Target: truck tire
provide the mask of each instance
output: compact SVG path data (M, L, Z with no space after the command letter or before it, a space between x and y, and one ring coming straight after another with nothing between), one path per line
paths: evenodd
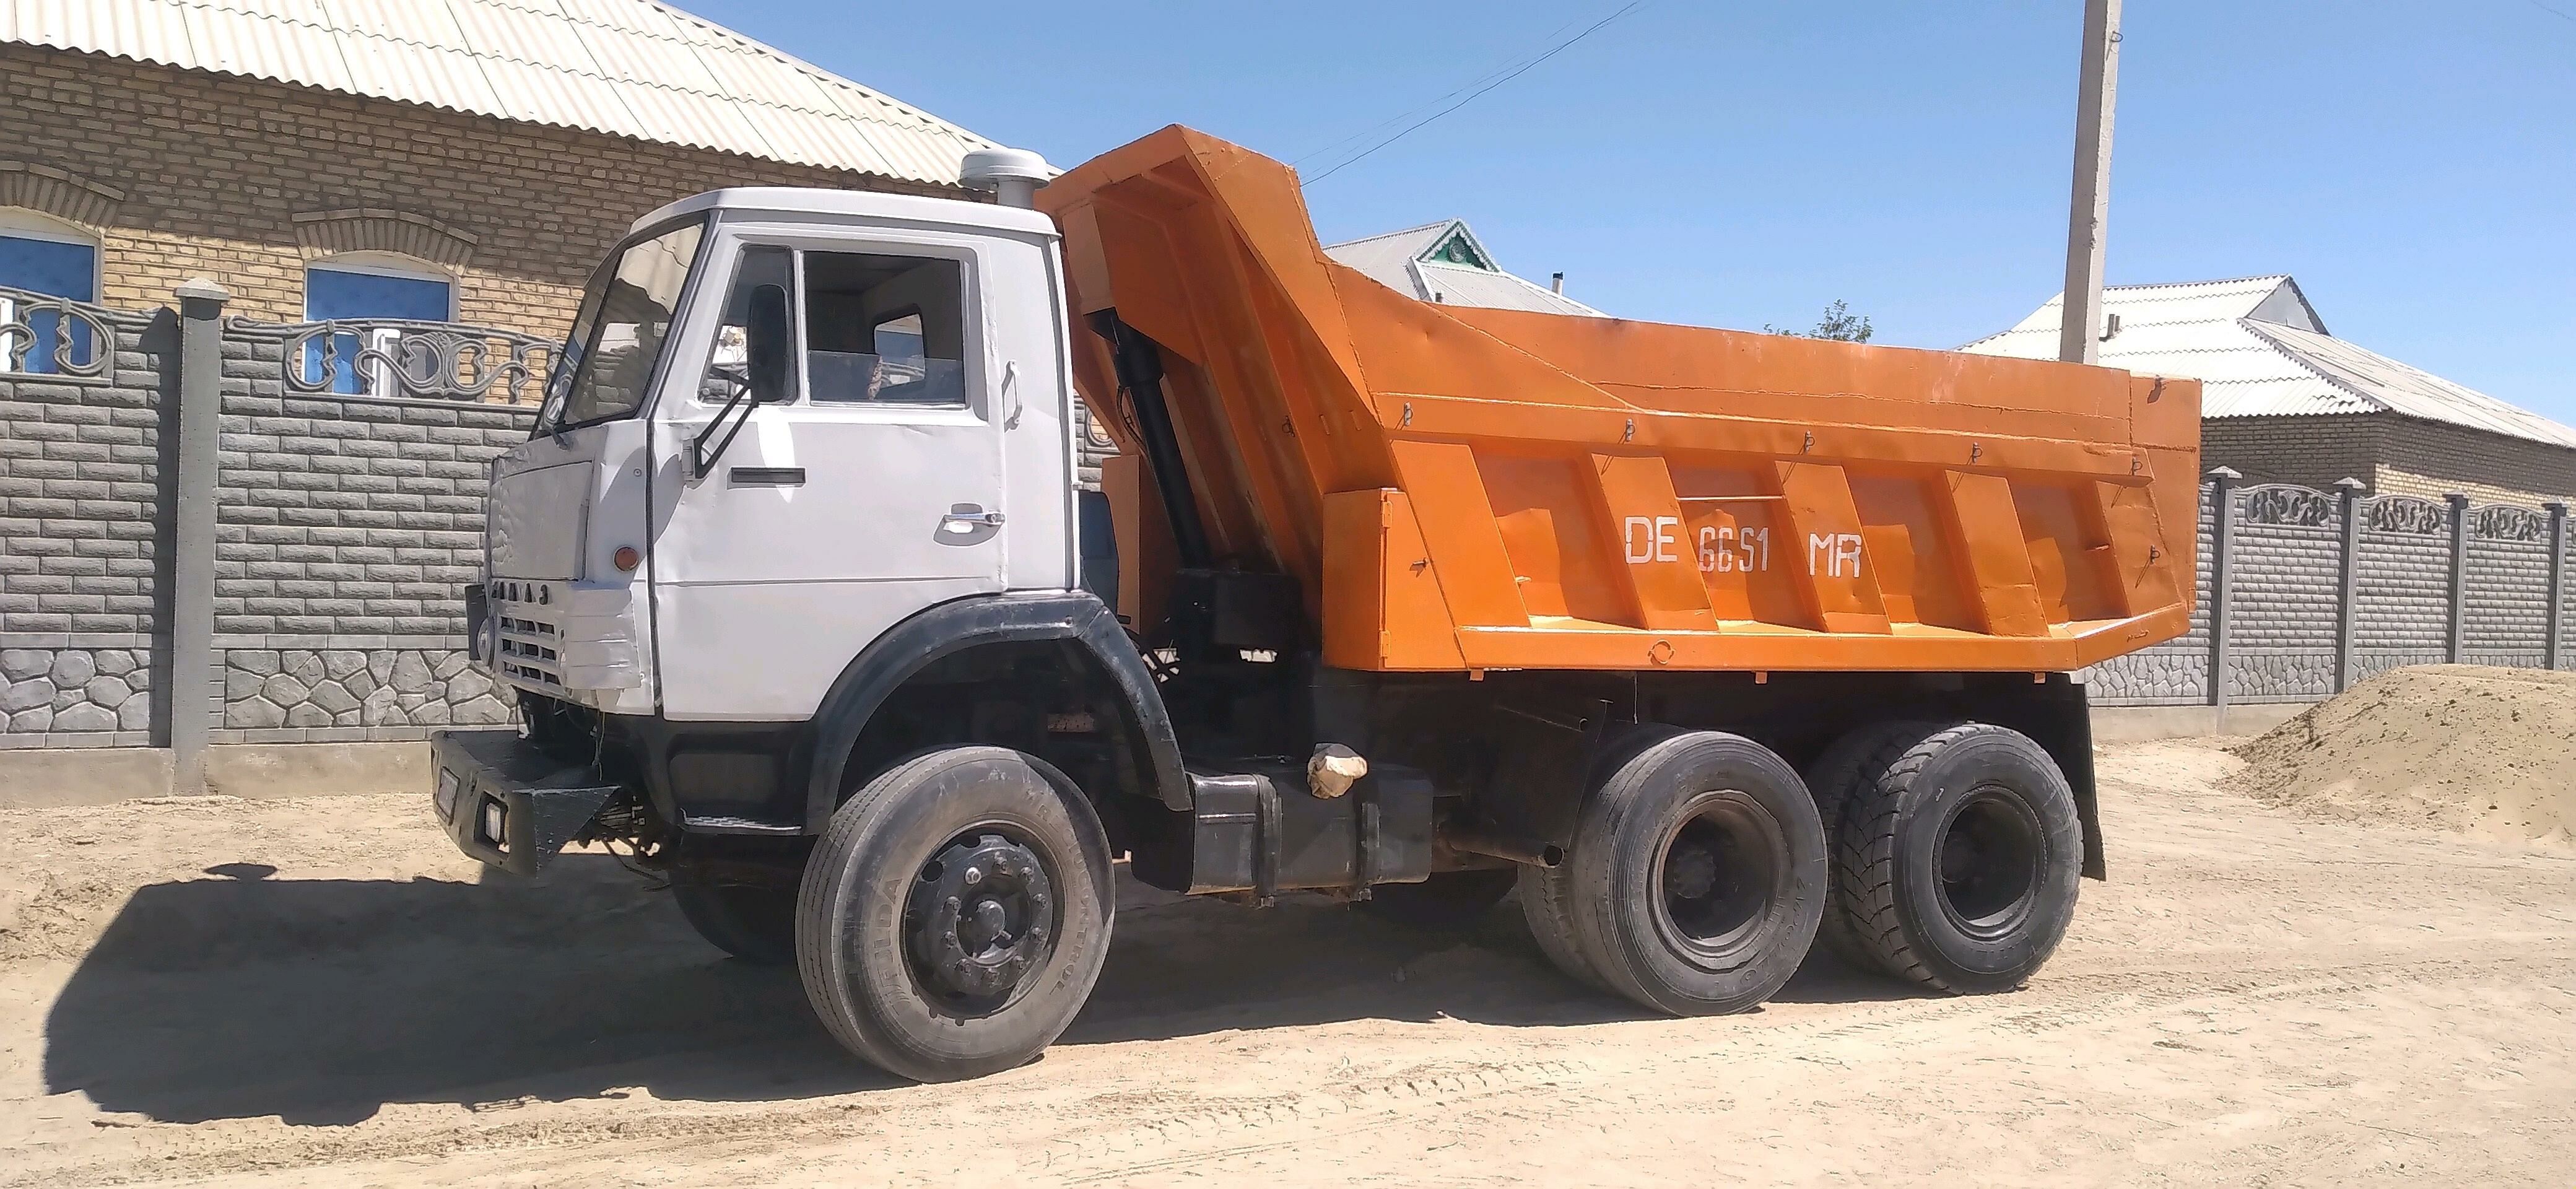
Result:
M739 961L755 966L782 966L794 962L796 889L680 882L672 885L674 899L682 915L702 938Z
M1436 872L1421 882L1376 884L1370 888L1370 899L1358 902L1359 909L1374 917L1411 929L1442 932L1461 930L1476 924L1512 893L1518 881L1517 867Z
M1089 803L1064 775L1035 757L998 747L962 747L924 753L870 780L837 811L807 862L797 902L795 951L808 1000L834 1038L861 1058L895 1075L926 1083L971 1078L1021 1065L1043 1051L1072 1022L1094 986L1109 947L1114 907L1111 858L1103 828Z
M1881 754L1902 743L1909 744L1939 730L1938 724L1901 721L1869 723L1848 731L1831 742L1808 766L1803 776L1815 802L1830 853L1851 804L1862 799L1862 787L1873 783L1889 757ZM1861 947L1840 893L1829 879L1828 903L1819 924L1818 943L1832 956L1854 970L1876 972L1878 962Z
M1596 784L1581 809L1572 846L1541 899L1562 912L1576 950L1607 988L1646 1007L1674 1015L1712 1015L1746 1010L1767 1000L1794 974L1812 944L1827 895L1825 839L1813 800L1795 770L1773 751L1743 737L1717 732L1677 732L1637 751Z
M1965 723L1933 730L1886 759L1848 811L1835 845L1836 889L1856 942L1877 967L1900 979L1961 995L2018 988L2047 960L2064 936L2076 904L2082 860L2082 833L2070 786L2056 763L2036 742L2013 730L1989 724Z
M1573 919L1564 902L1567 894L1561 868L1536 870L1518 884L1516 893L1526 924L1539 950L1561 973L1592 990L1613 994L1611 987L1591 965L1575 939Z

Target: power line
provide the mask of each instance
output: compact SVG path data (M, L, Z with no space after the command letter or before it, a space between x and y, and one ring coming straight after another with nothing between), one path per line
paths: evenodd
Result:
M1417 130L1457 110L1473 100L1536 67L1606 26L1644 7L1651 0L1633 0L1617 10L1496 77L1489 74L1486 81L1456 100L1362 150L1303 182L1302 186L1310 186L1400 140Z
M2541 0L2527 0L2532 6L2561 19L2576 23L2576 16L2541 2Z
M1434 108L1509 71L1521 63L1522 59L1510 58L1497 63L1493 68L1426 102L1400 111L1376 124L1355 132L1289 161L1291 167L1300 167L1313 160L1331 155L1337 150L1404 122L1427 110ZM1552 44L1560 36L1580 23L1579 18L1564 23L1547 34L1546 42Z

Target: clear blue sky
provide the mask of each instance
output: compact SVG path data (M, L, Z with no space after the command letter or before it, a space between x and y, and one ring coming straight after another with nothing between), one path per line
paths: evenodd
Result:
M2011 325L2060 287L2081 0L1969 4L1656 1L1482 98L1307 190L1326 242L1456 216L1468 219L1504 267L1538 279L1565 270L1570 293L1617 315L1720 326L1807 325L1835 298L1872 317L1882 342L1945 348ZM2337 335L2571 423L2576 416L2576 0L2127 0L2107 269L2114 285L2290 272ZM896 4L834 0L678 0L683 6L990 137L1069 165L1168 123L1183 122L1290 161L1415 108L1620 6L1618 0L1249 4L1144 2Z

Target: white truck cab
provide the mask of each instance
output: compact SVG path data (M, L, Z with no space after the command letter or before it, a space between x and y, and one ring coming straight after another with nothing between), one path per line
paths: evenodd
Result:
M968 157L968 180L999 192L1001 204L825 190L746 188L705 193L645 215L605 260L579 310L531 439L494 462L489 488L485 581L466 593L474 659L516 692L518 728L434 733L433 807L461 850L511 873L535 873L575 841L601 844L667 876L679 908L704 937L746 962L803 964L818 1013L845 1046L888 1070L925 1080L970 1076L1026 1060L1067 1026L1099 972L1111 919L1111 832L1157 838L1170 883L1252 888L1250 783L1195 797L1154 673L1103 599L1079 586L1069 318L1057 229L1028 199L1051 172L1033 154L985 149ZM1416 830L1388 835L1419 852L1369 869L1401 879L1428 861L1429 791L1414 782ZM1198 879L1190 859L1202 816L1226 835L1225 874Z
M474 642L476 658L514 687L607 713L706 722L798 722L810 719L847 661L896 622L935 602L1008 590L1066 590L1074 585L1071 387L1056 231L1042 214L994 204L857 192L746 187L702 194L647 214L605 263L581 309L534 438L496 461L489 493L488 614ZM764 302L785 324L774 376L751 374L747 324Z

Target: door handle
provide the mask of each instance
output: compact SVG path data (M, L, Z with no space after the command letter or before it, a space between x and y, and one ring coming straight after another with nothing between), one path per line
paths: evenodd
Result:
M806 481L806 471L800 467L731 467L727 469L729 484L736 486L758 486L787 487L800 486Z
M986 510L977 505L960 504L954 506L942 518L941 529L945 532L960 534L972 533L977 527L999 527L1005 523L1005 514L998 510Z

